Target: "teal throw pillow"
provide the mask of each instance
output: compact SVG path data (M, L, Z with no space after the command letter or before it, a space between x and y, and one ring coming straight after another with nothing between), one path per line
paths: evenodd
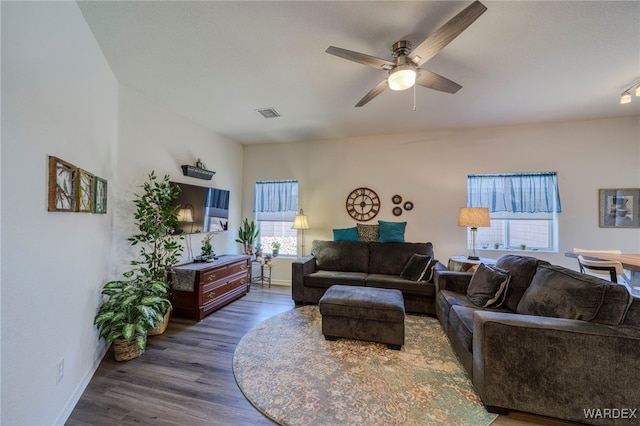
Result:
M359 235L356 227L349 228L333 229L334 241L360 241Z
M405 242L404 233L405 235L406 222L389 222L378 220L379 228L379 242Z

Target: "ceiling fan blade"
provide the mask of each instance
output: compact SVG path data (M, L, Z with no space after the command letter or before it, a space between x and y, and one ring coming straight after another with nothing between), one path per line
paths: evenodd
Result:
M384 79L383 81L378 84L367 93L354 107L359 107L363 106L374 98L378 95L388 87L387 80L388 79Z
M340 48L334 46L330 46L330 47L326 49L326 53L329 53L340 57L346 59L356 62L378 69L389 70L395 66L394 63L387 60L364 54Z
M462 86L446 78L425 69L418 69L415 83L421 86L436 90L445 92L450 93L456 93Z
M412 61L419 67L438 53L475 21L478 17L484 13L487 9L479 0L474 2L430 35L422 43L409 53L408 58Z

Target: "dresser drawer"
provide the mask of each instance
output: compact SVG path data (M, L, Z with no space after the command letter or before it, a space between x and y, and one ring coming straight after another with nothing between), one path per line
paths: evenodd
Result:
M214 283L204 285L202 288L202 304L206 304L227 293L241 286L246 286L249 280L248 275L245 271L236 274L223 281L218 281Z
M245 262L240 262L228 265L211 270L202 272L200 275L200 283L204 285L218 281L231 276L240 272L247 271L248 267L246 260Z

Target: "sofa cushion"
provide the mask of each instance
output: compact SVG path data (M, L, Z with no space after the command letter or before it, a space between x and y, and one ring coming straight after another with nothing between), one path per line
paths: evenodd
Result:
M356 227L352 227L350 228L343 228L333 229L334 241L361 241Z
M316 257L316 270L338 271L361 272L368 272L369 266L369 247L368 243L344 241L323 241L317 240L313 242L312 254Z
M369 225L357 223L357 229L360 240L364 242L377 242L379 239L379 225Z
M453 331L462 347L468 352L472 352L473 338L473 315L477 308L462 306L453 306L449 314L449 324L450 336L452 335L451 331Z
M533 279L531 284L524 294L518 305L516 312L522 314L589 321L594 319L603 303L607 282L601 279L587 275L578 273L557 265L543 265L538 267L538 270Z
M365 286L369 287L384 288L388 288L401 290L403 294L410 294L424 296L433 296L435 293L435 286L434 284L422 281L417 282L403 279L396 275L372 274L366 275Z
M430 255L433 259L433 247L431 243L385 243L373 242L369 244L369 273L376 274L395 275L399 276L404 266L413 254Z
M428 255L413 254L408 260L400 274L401 278L412 281L431 281L433 274L433 269L438 260L434 260Z
M506 255L498 259L495 266L501 269L509 271L511 275L509 285L507 289L505 301L503 305L510 310L515 312L522 296L530 284L536 272L538 265L543 264L549 264L549 263L533 257L516 255Z
M624 321L630 306L633 301L633 297L629 292L627 288L623 285L612 283L608 283L606 289L603 303L596 316L592 321L598 323L610 325L620 325Z
M502 305L504 301L510 278L509 271L481 263L478 266L472 277L469 285L467 289L467 295L472 302L476 305L484 308L493 306L498 307Z
M389 243L393 242L400 243L405 242L404 233L405 235L406 222L394 222L378 221L379 227L379 242L384 243Z
M305 276L305 286L323 288L328 288L332 285L338 284L364 286L365 282L366 273L360 272L332 271L326 271L320 270Z

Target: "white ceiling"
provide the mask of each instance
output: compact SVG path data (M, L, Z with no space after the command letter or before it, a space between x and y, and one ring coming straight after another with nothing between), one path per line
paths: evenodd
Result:
M453 42L423 66L464 86L456 95L416 87L417 110L413 112L413 89L395 93L388 89L362 108L353 107L371 88L386 77L386 73L324 52L331 45L391 60L391 44L401 39L409 39L415 46L472 2L448 1L398 2L258 1L151 2L143 1L80 1L79 5L119 82L148 95L175 112L240 143L283 142L418 132L440 129L499 126L543 122L640 115L640 97L626 105L619 105L619 94L640 77L640 2L512 1L482 1L489 9ZM282 116L266 120L254 110L273 106Z

